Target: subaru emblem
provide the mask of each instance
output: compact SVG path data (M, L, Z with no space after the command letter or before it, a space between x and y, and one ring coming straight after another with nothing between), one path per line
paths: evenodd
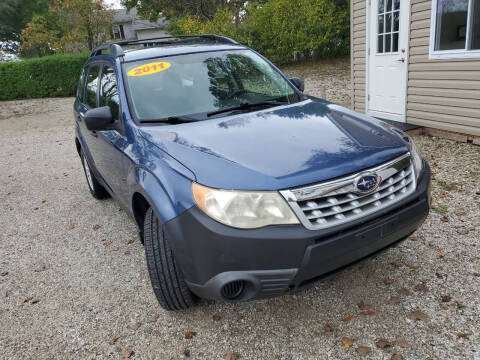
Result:
M381 182L381 180L379 176L375 174L371 173L365 173L367 174L362 174L355 179L354 183L354 187L356 192L361 194L365 194L370 193L374 191L380 186Z

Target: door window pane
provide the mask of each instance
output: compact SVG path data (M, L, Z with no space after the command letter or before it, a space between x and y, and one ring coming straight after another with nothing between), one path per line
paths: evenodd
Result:
M392 32L392 14L390 13L386 15L386 24L385 28L387 30L384 32L388 33L386 32Z
M100 87L100 91L99 104L100 107L105 106L109 106L111 110L113 119L116 120L118 119L119 109L119 97L117 88L116 77L115 73L112 67L108 66L104 66L102 72Z
M386 10L386 12L388 11L392 11L392 0L387 0L387 4L385 12Z
M394 10L399 10L400 8L400 0L394 0Z
M379 0L378 3L378 14L380 14L384 13L384 0Z
M399 35L398 33L394 33L393 35L392 46L392 52L398 52L398 39Z
M385 34L385 52L391 52L391 34L387 34L386 36Z
M400 13L399 11L393 13L394 20L393 25L393 31L399 31L399 27Z
M384 33L384 15L379 15L378 18L378 34Z
M466 41L468 6L469 0L437 0L436 36L435 43L435 50L444 50L465 49Z
M89 72L87 78L86 88L85 103L88 107L93 108L97 108L97 103L96 98L98 86L98 79L99 75L100 67L99 65L94 65L90 67Z
M384 39L383 35L379 35L378 38L378 42L377 51L378 53L382 53L384 52L383 45L383 37Z

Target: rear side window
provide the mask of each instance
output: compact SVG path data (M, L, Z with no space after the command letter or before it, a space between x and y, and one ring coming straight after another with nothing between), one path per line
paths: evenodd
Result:
M97 96L98 82L100 69L100 65L94 65L89 68L86 84L85 104L90 108L97 108L97 102L96 100Z
M101 81L100 85L100 89L99 106L109 106L111 110L114 121L118 119L119 109L119 97L117 87L116 77L114 69L110 66L104 65L102 71Z
M78 101L83 102L84 95L85 81L85 69L83 69L78 83L76 97Z

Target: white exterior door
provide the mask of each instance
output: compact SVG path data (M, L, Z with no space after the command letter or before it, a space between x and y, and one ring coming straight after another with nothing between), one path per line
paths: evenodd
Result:
M369 46L367 57L368 70L367 89L367 113L377 117L398 121L405 122L406 100L407 63L408 59L407 54L408 48L409 0L370 0L368 32L369 32L368 41Z

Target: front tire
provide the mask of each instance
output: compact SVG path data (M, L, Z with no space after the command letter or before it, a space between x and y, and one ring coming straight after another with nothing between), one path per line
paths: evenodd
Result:
M82 164L84 171L88 187L93 197L97 199L104 199L109 197L108 193L103 186L99 183L91 169L89 164L83 151L82 150L80 155Z
M197 299L187 286L182 273L175 260L174 255L165 236L162 225L151 208L149 208L146 213L144 224L144 242L146 253L147 265L153 289L158 301L163 308L167 310L181 310L186 309L194 305Z

